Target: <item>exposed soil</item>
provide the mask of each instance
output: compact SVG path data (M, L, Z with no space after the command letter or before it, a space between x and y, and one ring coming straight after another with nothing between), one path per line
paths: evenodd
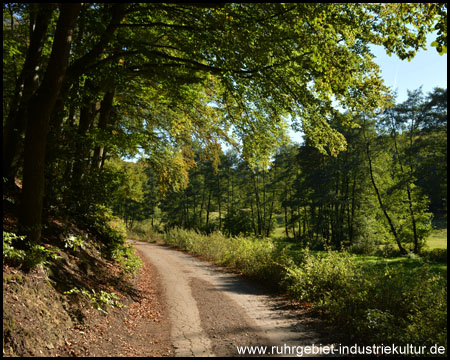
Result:
M56 348L64 344L64 334L68 334L73 325L71 318L64 308L59 294L47 283L41 267L26 275L22 271L3 265L3 356L58 356Z
M170 340L170 327L165 309L159 277L152 265L145 263L138 277L132 281L135 286L136 294L133 298L125 298L123 303L128 307L124 309L115 308L106 315L92 308L89 309L87 317L83 325L79 325L75 327L65 346L60 348L61 356L93 356L97 357L110 356L173 356L173 350Z
M167 318L159 275L151 264L144 264L138 277L110 281L120 270L114 263L98 260L98 267L92 270L93 274L88 278L80 273L75 258L62 259L62 264L52 266L50 276L40 267L28 273L3 265L3 356L163 356L173 356L174 351L170 339L170 325ZM65 295L57 289L62 285L54 283L54 278L63 274L69 279L71 273L78 273L79 277L72 282L116 293L124 307L106 308L106 314L98 310L87 301L70 295Z

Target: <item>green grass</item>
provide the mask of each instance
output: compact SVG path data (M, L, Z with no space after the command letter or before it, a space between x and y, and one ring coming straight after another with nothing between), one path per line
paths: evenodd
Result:
M411 258L406 256L402 256L390 258L385 258L377 256L363 255L358 255L352 254L355 264L359 265L362 269L367 270L375 268L379 268L388 267L392 269L398 267L402 267L409 272L415 269L417 269L427 264L427 265L432 273L437 274L445 278L447 277L447 263L438 262L434 261L428 261L421 258Z
M284 226L282 227L276 227L273 232L272 234L272 238L276 239L285 237L286 235L285 231L285 227Z
M388 266L391 267L397 267L402 266L409 271L420 267L427 263L432 273L439 274L446 278L447 274L447 262L430 261L419 257L409 256L398 256L386 258L386 257L371 255L366 255L350 254L356 264L364 269L368 270L372 268L379 268ZM294 258L302 251L300 244L294 240L290 241L273 239L280 249L285 248L288 255ZM311 253L318 254L326 254L326 251L311 251ZM439 240L442 245L442 235Z
M427 248L431 249L440 248L447 249L447 229L441 229L437 230L434 230L427 240L427 245L426 243Z

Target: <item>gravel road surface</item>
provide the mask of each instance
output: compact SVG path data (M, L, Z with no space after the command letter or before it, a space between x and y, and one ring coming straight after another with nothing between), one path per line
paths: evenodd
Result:
M261 286L208 262L182 252L164 246L142 242L133 242L135 246L151 264L155 266L161 277L171 326L171 339L177 356L239 356L236 346L267 346L270 352L273 346L277 346L278 353L270 354L274 356L288 355L289 349L314 345L330 345L330 330L322 323L312 318L302 310L292 308L285 298L272 295Z

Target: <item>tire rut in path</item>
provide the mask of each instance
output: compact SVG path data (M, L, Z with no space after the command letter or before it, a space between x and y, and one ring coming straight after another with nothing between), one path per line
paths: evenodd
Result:
M198 278L192 278L190 282L193 296L196 300L199 311L202 327L209 337L211 342L213 353L217 356L224 357L237 356L236 346L259 346L263 344L267 346L269 341L266 337L262 335L254 321L248 317L245 311L237 304L221 291L216 288L206 281Z
M236 346L249 346L253 345L269 346L273 345L294 347L315 345L329 345L329 341L319 334L310 325L311 317L285 308L285 304L273 296L269 295L261 288L237 275L226 272L221 268L182 252L163 246L141 242L134 242L135 246L156 268L160 274L165 292L171 327L171 336L176 356L237 356Z
M149 249L147 244L136 246L155 266L159 272L162 279L166 297L169 319L171 323L171 336L176 356L184 357L191 356L197 357L204 356L213 356L209 339L201 327L200 318L196 302L192 295L187 274L182 269L172 262L167 260L163 254L158 254L157 248Z

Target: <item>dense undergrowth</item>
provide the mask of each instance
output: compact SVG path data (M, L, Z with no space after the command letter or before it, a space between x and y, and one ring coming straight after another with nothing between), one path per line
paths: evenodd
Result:
M59 258L58 251L70 252L76 254L78 249L83 249L88 241L100 250L103 257L117 262L121 265L124 274L133 274L141 267L142 263L135 253L133 248L126 243L126 230L122 220L112 214L111 210L102 206L98 206L95 211L84 215L78 219L78 226L85 231L83 236L77 236L71 233L66 223L66 229L63 225L54 233L49 236L46 245L29 243L26 236L19 236L13 232L3 231L3 261L9 265L21 268L27 272L41 265L46 266Z
M447 287L446 278L432 269L427 262L416 258L393 264L383 259L369 265L354 261L354 256L344 251L311 252L307 249L300 251L291 251L280 243L270 239L257 239L246 237L226 237L221 234L215 233L208 236L181 229L173 229L163 235L163 241L167 244L196 254L220 264L238 269L244 274L274 285L294 298L312 305L313 310L352 335L352 340L368 344L392 343L397 345L408 344L427 346L438 344L447 347Z

